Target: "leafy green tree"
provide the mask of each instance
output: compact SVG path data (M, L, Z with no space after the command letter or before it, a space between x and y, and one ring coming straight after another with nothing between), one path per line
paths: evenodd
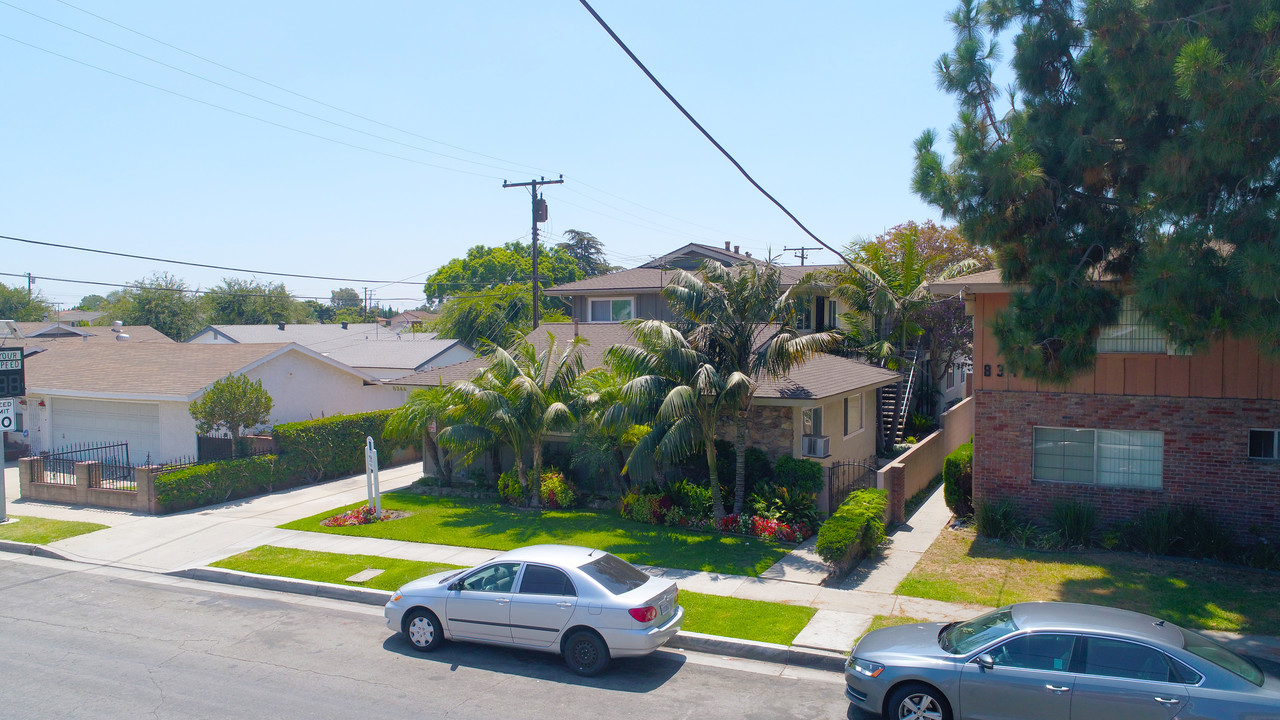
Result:
M620 401L606 412L605 423L614 427L652 423L650 432L641 437L628 456L626 471L643 476L652 472L656 463L673 466L703 448L708 463L714 517L718 524L724 515L716 458L715 441L717 424L722 414L738 410L752 391L752 378L739 371L721 372L704 353L694 348L678 330L659 320L630 321L636 345L615 345L606 350L606 361L612 370L627 380L622 389Z
M335 310L350 309L359 309L363 307L363 300L360 294L352 288L345 287L337 290L331 291L331 299L330 304Z
M519 342L510 352L498 347L492 353L489 366L473 381L458 381L453 386L454 407L450 411L453 422L440 436L448 444L477 448L491 446L496 439L506 444L514 451L518 477L532 506L537 507L539 503L544 438L547 433L570 429L576 420L569 406L574 404L573 391L575 380L584 372L580 349L585 339L576 337L560 349L554 335L550 335L547 350L539 351L528 341ZM527 472L525 454L532 457L532 473Z
M677 320L671 324L683 334L691 347L705 355L721 374L739 373L749 379L734 412L736 467L733 513L741 513L745 510L746 474L746 452L749 440L747 413L761 377L778 377L840 341L838 332L824 332L799 335L794 321L814 298L802 291L783 291L780 268L770 261L763 263L750 262L728 267L715 262L704 262L695 275L679 269L662 293Z
M300 305L305 314L303 321L309 320L319 323L333 323L336 315L334 307L330 304L325 304L315 300L310 299L302 301Z
M182 280L167 273L157 273L132 284L115 296L115 300L103 308L117 317L127 325L148 325L176 341L184 341L199 328L200 309L198 300L193 296L191 288Z
M532 245L514 241L498 247L476 246L469 249L464 257L450 260L430 275L424 286L424 292L428 299L450 298L466 292L478 292L521 283L531 290L532 264ZM574 257L559 247L544 247L539 250L539 276L542 288L582 279L583 275Z
M44 320L52 310L52 306L38 293L28 296L27 288L9 287L0 282L0 319L6 319L18 321L37 321Z
M409 396L405 404L390 414L384 427L383 434L387 440L406 443L420 438L424 456L431 459L443 485L451 485L453 472L453 457L448 447L443 447L436 439L446 426L450 404L448 387L429 387L415 390Z
M250 324L273 324L279 322L297 322L303 317L304 312L282 283L263 283L228 277L223 279L222 284L206 292L203 298L207 312L208 323L214 324L237 325Z
M479 348L480 354L486 354L494 347L506 347L514 344L532 329L532 289L529 283L499 285L487 290L457 293L442 304L438 318L428 323L429 328L439 333L441 337L458 339L470 347ZM570 318L558 309L550 309L543 303L542 322L567 322Z
M571 229L564 232L565 242L558 243L555 247L565 252L574 260L581 272L583 277L591 277L604 274L617 269L606 261L603 243L591 233Z
M1006 282L1017 283L1008 308L997 316L992 327L1007 366L1027 376L1061 384L1095 363L1098 330L1117 321L1121 293L1132 293L1139 311L1180 346L1193 350L1224 334L1254 337L1271 353L1280 352L1280 319L1275 291L1280 279L1280 89L1280 9L1273 0L1218 3L1122 0L1041 3L1028 0L963 1L951 16L958 44L937 62L940 85L959 100L959 120L951 130L955 156L949 165L935 148L936 133L927 130L916 143L915 191L959 223L964 237L993 249ZM994 38L1003 32L1014 33L1012 98L1003 99L994 79L1000 54Z
M251 381L245 375L233 374L212 383L202 396L189 405L189 413L196 422L199 433L206 434L216 431L225 431L231 434L233 442L233 455L241 453L241 431L269 422L274 400L264 388L260 379Z
M106 302L106 298L100 295L94 294L90 294L82 298L78 304L76 309L87 311L95 311L100 309L102 305Z

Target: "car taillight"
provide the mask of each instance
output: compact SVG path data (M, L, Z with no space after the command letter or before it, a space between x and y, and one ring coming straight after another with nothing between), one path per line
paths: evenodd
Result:
M630 615L639 622L645 623L653 621L657 615L657 609L653 606L629 609Z
M679 591L678 588L677 588L673 597L673 606L677 606L678 604Z

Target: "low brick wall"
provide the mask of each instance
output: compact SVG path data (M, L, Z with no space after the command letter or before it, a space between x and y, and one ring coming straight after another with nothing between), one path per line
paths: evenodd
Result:
M974 422L974 397L969 397L941 416L941 428L927 436L890 464L879 471L878 486L889 491L889 522L898 523L905 521L905 501L922 490L941 472L945 458L958 447L967 442L973 434Z
M982 390L976 393L976 424L974 462L974 503L1009 499L1029 518L1044 521L1058 500L1086 501L1096 507L1101 525L1108 526L1128 519L1147 508L1163 505L1194 504L1238 534L1257 527L1274 539L1280 538L1280 463L1248 459L1248 429L1280 427L1280 402L1272 400L1212 398L1187 398ZM1161 489L1142 489L1032 480L1033 431L1036 426L1161 431L1164 439L1163 480Z
M19 458L20 496L25 499L126 510L153 514L157 512L154 487L155 468L134 468L135 490L120 490L95 487L102 474L98 462L79 462L75 464L75 484L45 483L44 462L40 457Z

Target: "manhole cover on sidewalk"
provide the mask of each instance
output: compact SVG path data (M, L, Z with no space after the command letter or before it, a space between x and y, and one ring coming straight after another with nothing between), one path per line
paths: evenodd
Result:
M347 578L346 581L356 583L363 583L375 577L384 572L384 569L365 569Z

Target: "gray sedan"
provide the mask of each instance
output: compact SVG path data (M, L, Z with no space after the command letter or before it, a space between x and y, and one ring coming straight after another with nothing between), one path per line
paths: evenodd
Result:
M1097 606L1065 603L1021 603L1001 608L964 623L928 623L885 628L869 633L858 642L845 666L846 696L856 707L897 720L908 718L992 720L1035 718L1039 720L1171 720L1280 720L1280 679L1263 673L1256 664L1202 635L1139 613Z
M607 552L572 546L538 545L507 552L482 565L467 570L442 572L416 580L400 588L384 608L388 627L403 634L414 648L423 652L437 649L445 639L521 647L562 654L572 671L589 676L601 672L613 657L639 656L654 652L678 632L684 616L675 582L652 577Z

